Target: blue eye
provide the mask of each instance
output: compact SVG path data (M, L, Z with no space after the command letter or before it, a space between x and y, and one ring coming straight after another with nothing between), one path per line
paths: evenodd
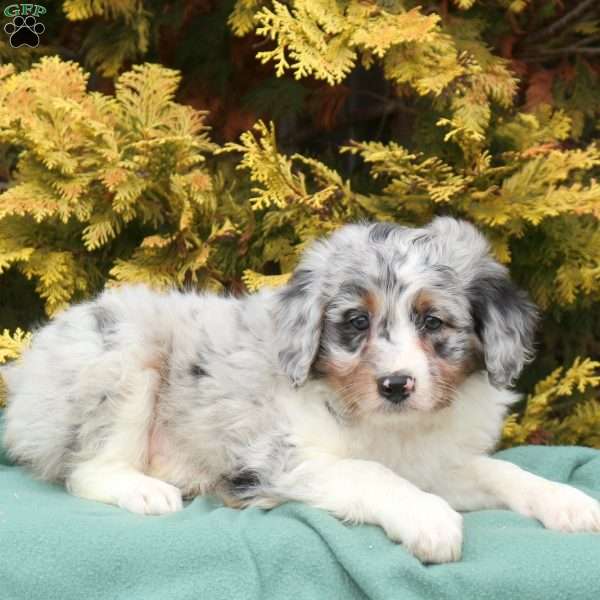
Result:
M362 331L368 329L370 324L368 315L362 314L354 317L349 320L350 324L356 329Z
M436 317L431 315L427 315L424 320L424 326L426 330L430 331L434 331L439 330L443 323L442 320Z

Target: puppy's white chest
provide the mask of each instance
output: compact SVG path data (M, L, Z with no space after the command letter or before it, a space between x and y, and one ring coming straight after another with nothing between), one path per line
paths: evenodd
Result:
M442 471L449 455L455 452L454 448L448 446L445 437L436 436L435 432L423 430L393 429L383 428L365 427L360 429L352 428L347 431L346 436L350 458L374 461L387 467L402 477L425 489L429 488L431 480Z

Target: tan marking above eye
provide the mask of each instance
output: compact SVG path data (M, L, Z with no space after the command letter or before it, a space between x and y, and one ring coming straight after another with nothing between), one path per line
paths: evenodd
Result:
M431 311L434 304L432 295L427 291L421 291L418 295L413 304L415 311L419 313L420 315L424 315Z
M439 319L442 323L441 327L433 331L439 334L446 328L454 328L456 324L454 319L447 311L439 310L436 306L434 295L430 292L426 290L422 290L418 295L413 304L413 309L422 320L429 316Z
M376 295L372 292L368 292L364 299L366 309L367 309L372 316L377 315L379 311L379 301Z

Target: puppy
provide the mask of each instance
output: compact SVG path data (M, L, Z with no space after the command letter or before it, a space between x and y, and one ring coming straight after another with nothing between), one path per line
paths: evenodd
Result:
M506 269L491 259L487 242L469 223L440 217L423 229L409 229L385 223L349 225L309 247L287 285L240 299L171 291L163 294L138 286L106 291L94 301L71 307L35 334L31 348L16 362L3 370L9 392L4 442L11 456L42 479L64 482L72 494L146 514L163 514L182 509L182 498L213 493L232 506L272 507L287 500L301 501L328 511L345 521L375 524L424 562L441 563L460 559L462 540L462 511L504 507L541 521L546 527L563 531L600 531L600 504L576 489L535 476L511 464L485 456L497 442L505 411L517 397L507 389L530 357L536 311L525 295L510 283Z

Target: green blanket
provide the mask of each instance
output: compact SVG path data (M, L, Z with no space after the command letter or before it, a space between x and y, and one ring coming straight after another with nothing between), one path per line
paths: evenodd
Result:
M369 526L347 526L322 511L292 502L267 512L256 509L240 511L227 508L210 499L195 499L180 513L159 517L143 517L113 507L69 496L62 488L35 481L21 469L13 466L0 454L0 600L177 600L181 599L224 600L316 599L321 600L351 599L564 600L600 600L600 535L558 533L545 530L539 523L507 511L493 510L466 514L463 561L448 565L423 566L401 547L389 541L378 527ZM600 498L600 452L582 448L523 447L499 453L503 457L543 476L573 484Z

